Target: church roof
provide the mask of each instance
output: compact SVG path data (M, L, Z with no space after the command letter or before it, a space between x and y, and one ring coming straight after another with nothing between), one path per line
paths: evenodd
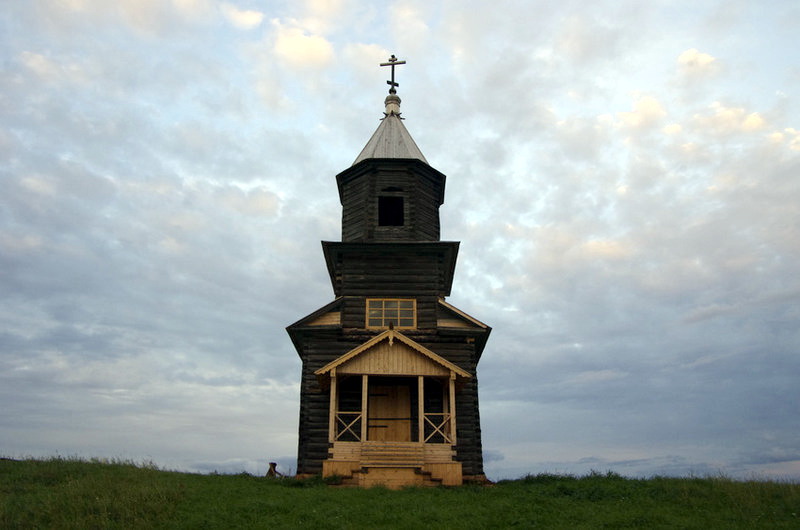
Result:
M390 94L385 101L385 115L377 129L352 165L367 159L387 158L392 159L416 159L428 164L424 156L404 125L400 116L400 98L394 94Z

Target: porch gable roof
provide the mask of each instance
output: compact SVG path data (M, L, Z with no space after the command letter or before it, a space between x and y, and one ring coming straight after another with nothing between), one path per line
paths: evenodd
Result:
M466 378L471 378L470 374L456 365L416 342L398 331L393 329L389 329L379 334L368 341L348 352L313 373L319 377L330 376L330 372L359 356L364 354L377 347L382 342L387 341L391 347L396 339L400 342L416 353L459 377Z

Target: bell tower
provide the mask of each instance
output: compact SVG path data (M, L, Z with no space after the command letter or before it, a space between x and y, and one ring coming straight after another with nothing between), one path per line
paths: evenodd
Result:
M336 300L286 328L303 362L298 459L298 474L323 473L341 475L358 484L414 484L420 480L459 485L466 478L479 480L483 477L476 368L491 328L444 301L450 295L459 242L440 240L439 208L444 203L445 175L430 166L403 123L394 69L405 62L392 57L381 66L391 66L392 77L381 123L351 166L335 177L342 206L342 236L340 242L322 241L322 247Z

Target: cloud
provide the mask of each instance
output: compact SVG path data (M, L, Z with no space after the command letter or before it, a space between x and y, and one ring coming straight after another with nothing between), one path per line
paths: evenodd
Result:
M787 128L782 131L775 132L769 135L770 140L778 144L786 144L792 151L800 151L800 130L793 128Z
M285 26L277 19L272 21L275 34L274 51L281 60L292 68L299 68L303 69L324 67L330 64L333 58L333 46L324 37L317 35L308 35L302 28L291 26Z
M737 133L749 133L758 131L766 127L767 123L763 116L757 112L748 112L744 107L729 107L720 102L716 101L711 104L705 113L698 113L694 115L692 120L695 127L709 131L716 135L729 135Z
M228 3L224 3L220 5L220 9L223 15L231 24L240 29L252 29L260 25L264 17L262 12L254 10L245 10L239 9L235 6Z
M666 116L667 112L659 101L655 97L649 96L642 96L635 101L633 111L618 113L618 118L623 127L631 129L644 129L652 127L658 124L662 118Z
M693 77L707 76L716 72L718 64L717 59L709 54L701 52L694 47L683 52L678 56L677 61L680 70L683 75Z
M412 2L395 2L389 8L389 25L395 40L405 53L413 53L420 54L428 45L430 33L430 28L426 22L425 11L429 6L422 7Z
M568 55L570 59L578 64L586 64L601 59L610 59L616 52L620 35L617 31L583 15L573 15L565 20L559 32L558 47L559 55Z

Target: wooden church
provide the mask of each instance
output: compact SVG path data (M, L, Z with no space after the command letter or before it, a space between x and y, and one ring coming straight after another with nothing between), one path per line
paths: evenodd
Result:
M445 175L430 166L403 124L394 78L394 66L405 63L393 57L381 66L391 66L392 78L382 121L351 167L335 176L342 208L342 241L321 242L336 299L286 328L302 361L302 372L297 475L341 476L347 485L458 485L466 481L484 481L476 368L492 328L444 301L451 290L459 243L440 240L439 208L444 201Z

